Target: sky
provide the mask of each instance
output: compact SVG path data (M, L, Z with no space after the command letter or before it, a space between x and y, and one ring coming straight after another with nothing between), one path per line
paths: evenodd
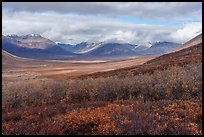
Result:
M14 34L18 35L39 34L56 42L75 44L82 42L122 42L134 44L142 44L150 42L163 41L168 41L180 43L184 43L202 32L202 2L2 2L2 35L10 35Z

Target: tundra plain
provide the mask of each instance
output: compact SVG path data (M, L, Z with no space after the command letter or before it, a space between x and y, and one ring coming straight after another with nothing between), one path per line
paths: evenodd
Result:
M143 64L144 63L156 57L157 56L152 56L150 57L141 57L128 59L113 61L104 60L82 61L70 61L50 60L43 60L45 61L40 60L24 59L25 61L19 64L19 66L12 67L7 67L3 68L2 75L3 80L6 81L26 80L31 79L41 79L45 78L57 80L66 80L76 78L82 75L95 73L97 72L101 72L119 69L120 68L130 67Z

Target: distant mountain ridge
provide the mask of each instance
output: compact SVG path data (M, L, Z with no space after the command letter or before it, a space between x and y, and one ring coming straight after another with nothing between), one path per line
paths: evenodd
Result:
M106 43L108 44L104 44L101 46L92 50L87 53L86 54L86 55L93 56L132 56L141 55L139 54L134 51L134 47L135 49L136 45L127 44L113 43L112 43Z
M78 44L74 45L69 44L57 43L54 42L37 34L31 34L23 36L13 35L8 35L6 36L2 35L2 49L14 55L21 57L40 59L70 59L74 57L75 59L84 58L84 59L89 58L96 58L94 57L103 58L103 57L110 58L118 58L122 57L124 58L128 57L145 56L158 54L162 54L170 52L176 48L177 48L181 45L180 44L171 42L156 42L152 44L151 43L147 43L147 45L137 45L126 43L117 43L99 42L94 43L82 42ZM151 46L148 45L151 44Z
M54 42L39 35L34 35L16 36L18 35L4 36L2 34L2 49L14 55L21 57L29 58L42 59L59 59L63 57L64 56L75 56L76 54L65 50L55 44Z
M155 43L149 48L143 51L145 52L142 54L146 55L150 55L161 54L170 52L177 48L181 46L181 44L170 42L157 42Z
M151 55L167 53L181 46L181 44L170 42L159 42L153 43L151 47L144 45L137 45L125 43L107 43L103 42L97 43L91 43L83 42L75 45L65 44L57 44L61 47L71 52L88 55L91 56L115 56L119 55L124 56L138 56L138 55L142 56L147 55Z

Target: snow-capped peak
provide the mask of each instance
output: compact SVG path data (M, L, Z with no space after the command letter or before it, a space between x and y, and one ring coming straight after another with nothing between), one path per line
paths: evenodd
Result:
M26 36L35 37L40 37L42 35L36 34L32 34L34 33L28 35Z
M102 44L103 46L103 42L98 42L100 43L91 42L93 43L88 43L86 47L86 48L79 52L77 53L82 53L80 54L85 53L86 53L95 49L101 46Z
M146 45L147 47L151 47L152 45L151 41L150 43L149 41Z
M64 44L60 42L59 42L55 42L55 44Z
M5 36L9 37L17 37L19 36L15 34L12 34L8 35Z

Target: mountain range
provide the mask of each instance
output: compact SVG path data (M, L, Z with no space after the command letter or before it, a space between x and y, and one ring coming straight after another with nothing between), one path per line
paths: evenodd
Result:
M2 49L14 55L21 57L31 58L40 59L56 59L64 56L71 57L76 55L76 54L65 50L59 46L57 46L54 42L39 35L30 35L22 36L12 35L10 36L2 36Z
M177 43L171 42L160 42L148 43L145 45L137 45L126 43L114 43L102 42L94 43L82 42L76 45L60 43L56 43L52 41L37 34L30 34L28 35L21 36L15 35L8 35L6 36L2 35L2 49L16 56L28 58L41 59L73 59L98 58L105 58L103 57L110 58L114 58L123 57L121 58L140 56L146 56L151 55L162 54L170 52L180 47L182 45Z

